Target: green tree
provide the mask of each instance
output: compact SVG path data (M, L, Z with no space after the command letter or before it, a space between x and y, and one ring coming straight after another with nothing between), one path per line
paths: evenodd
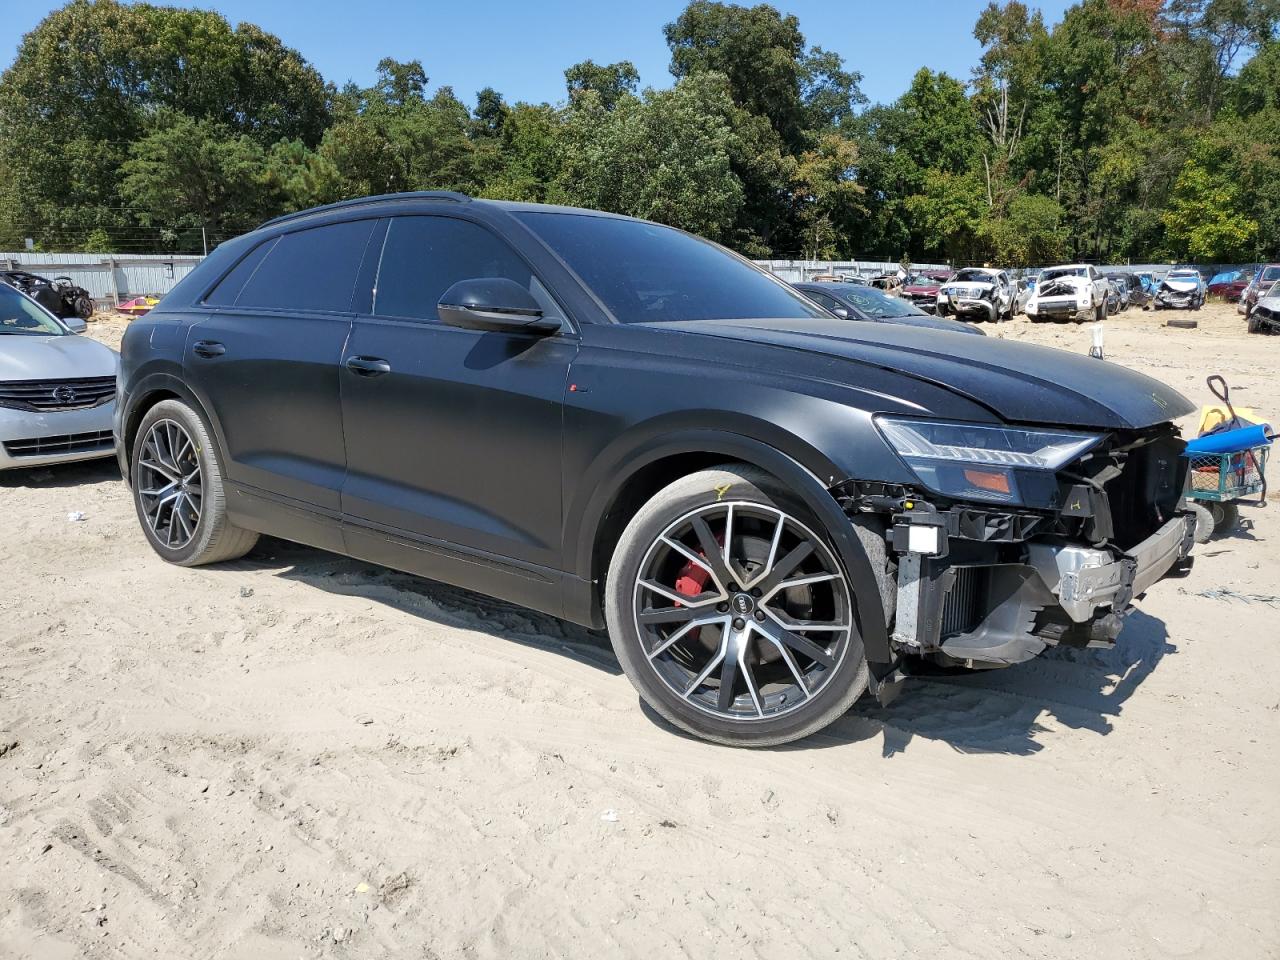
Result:
M156 114L168 110L221 125L231 136L247 136L263 147L283 137L317 144L328 121L329 88L301 55L251 24L233 28L217 13L105 0L71 0L24 37L13 63L0 79L0 165L15 188L0 198L0 223L8 222L16 232L54 238L54 245L75 245L96 228L114 231L130 228L119 191L130 144L152 132Z
M707 0L693 0L676 20L663 29L672 54L670 71L678 79L710 71L726 76L734 102L751 113L766 118L792 153L804 150L811 125L827 126L849 116L854 103L861 101L857 73L844 70L840 57L817 48L807 51L797 18L766 4L747 7Z
M571 102L587 91L595 91L601 106L611 111L625 94L634 94L639 84L639 74L632 62L624 61L600 66L589 59L569 67L564 73L569 98Z
M269 188L266 151L247 134L232 134L214 121L193 119L185 115L166 111L158 116L155 130L131 146L130 159L122 165L121 195L134 210L138 224L176 234L205 227L217 235L235 234L252 228L276 208L275 199Z

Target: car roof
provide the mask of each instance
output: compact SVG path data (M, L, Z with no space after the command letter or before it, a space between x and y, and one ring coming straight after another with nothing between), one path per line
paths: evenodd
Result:
M440 205L454 205L502 210L511 213L530 212L553 213L567 213L617 219L637 219L623 215L585 208L514 201L478 199L453 191L413 191L358 197L279 216L265 222L258 229L307 220L331 213L363 208L422 209L439 209Z

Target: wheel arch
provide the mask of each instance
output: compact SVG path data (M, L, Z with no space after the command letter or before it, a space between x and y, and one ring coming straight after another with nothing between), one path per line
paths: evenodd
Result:
M141 423L147 412L159 403L169 399L177 399L191 407L209 428L218 448L216 452L221 462L225 462L220 431L204 406L180 378L165 372L157 372L144 377L131 391L129 402L121 417L118 441L118 453L122 474L127 485L131 483L130 470L134 443Z
M793 455L749 436L716 431L691 431L663 436L660 441L633 451L626 461L628 470L614 473L609 483L598 484L566 537L566 568L589 588L576 598L566 598L567 615L583 622L602 624L603 581L617 540L637 509L658 491L679 477L719 464L734 463L762 469L801 500L823 526L850 578L866 655L877 677L876 666L893 663L878 579L850 521L818 475ZM814 451L813 466L821 470L826 460ZM588 609L573 609L583 603Z

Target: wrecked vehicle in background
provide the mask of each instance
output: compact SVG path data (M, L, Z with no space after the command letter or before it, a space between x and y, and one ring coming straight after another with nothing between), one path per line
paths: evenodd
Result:
M953 275L939 290L936 301L936 313L942 317L954 315L962 319L995 322L1013 319L1015 309L1015 292L1012 282L1004 271L988 268L963 268Z
M86 289L75 284L68 276L56 276L53 280L21 270L0 272L0 280L22 292L60 319L82 322L68 324L74 332L81 332L86 328L83 322L91 316L94 308L92 299Z
M1227 302L1237 302L1250 282L1249 272L1245 270L1234 270L1220 273L1212 277L1208 282L1207 291L1209 295L1220 297Z
M899 295L908 301L918 309L931 314L935 312L937 304L937 298L941 285L948 277L944 274L940 275L936 273L923 273L907 276Z
M1107 277L1108 292L1107 299L1107 311L1109 315L1121 312L1128 307L1127 291L1123 290L1118 280L1113 277Z
M1207 295L1205 283L1200 273L1192 268L1177 268L1170 271L1159 283L1154 299L1154 309L1184 309L1199 310L1203 305Z
M1261 299L1264 292L1269 291L1274 283L1280 280L1280 264L1270 263L1259 267L1255 273L1253 278L1242 294L1239 303L1238 312L1243 313L1246 317L1250 315L1255 304Z
M1122 298L1127 306L1140 307L1145 310L1148 306L1151 298L1145 286L1137 275L1129 273L1110 274L1110 278L1120 284L1122 288Z
M1070 320L1078 323L1090 320L1102 321L1106 317L1108 310L1108 298L1112 295L1109 283L1091 264L1072 264L1047 268L1040 273L1034 291L1025 308L1027 316L1034 322L1050 320L1060 322Z
M1276 281L1258 298L1249 315L1247 328L1249 333L1266 333L1271 334L1280 333L1280 281Z

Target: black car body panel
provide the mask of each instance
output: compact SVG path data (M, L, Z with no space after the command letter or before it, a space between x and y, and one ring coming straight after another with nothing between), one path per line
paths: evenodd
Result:
M687 333L704 336L720 336L818 354L827 370L835 357L886 370L942 387L987 408L1006 421L1031 424L1074 424L1084 427L1117 428L1144 427L1188 414L1195 408L1178 392L1147 376L1081 355L999 339L976 340L955 335L926 335L907 329L853 326L835 321L702 321L679 325ZM842 374L856 381L861 373L851 368ZM945 407L927 412L946 417Z
M973 507L920 495L919 480L875 424L882 414L985 426L1044 425L1101 431L1090 474L1099 486L1128 469L1132 485L1165 491L1176 478L1180 442L1169 439L1170 421L1193 410L1187 399L1156 381L1085 356L935 328L838 320L797 296L795 317L618 322L606 301L537 230L536 214L551 212L618 220L613 215L430 194L359 200L281 219L220 247L124 335L116 430L125 477L138 424L148 407L166 396L185 399L209 424L227 480L229 514L235 524L471 588L593 626L601 626L600 590L611 544L632 512L665 482L698 468L737 459L775 476L823 524L852 581L861 638L878 684L888 684L896 656L881 595L883 571L873 571L850 517L862 511L879 519L928 506L964 540L981 514L1002 529L1105 540L1111 518L1105 498L1071 508L1075 479L1026 476L1023 504L1015 510ZM395 244L419 228L466 234L472 243L431 246L439 260L488 245L492 254L460 278L517 274L560 325L557 333L467 329L442 323L434 314L441 290L404 289L398 314L383 305L395 302ZM338 226L339 240L315 283L329 292L264 289L276 259L293 233ZM1169 519L1169 505L1161 498L1130 539ZM1115 503L1157 503L1157 494L1127 493ZM279 304L246 306L249 291ZM650 302L666 308L671 296L659 290Z

